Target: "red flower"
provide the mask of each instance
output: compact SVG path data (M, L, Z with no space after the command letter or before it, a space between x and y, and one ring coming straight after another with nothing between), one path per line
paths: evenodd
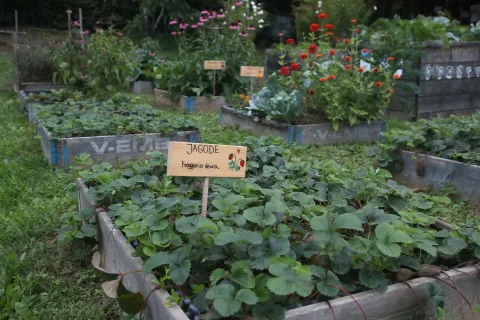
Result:
M292 38L290 38L286 40L286 44L290 45L294 45L295 44L295 40Z
M320 27L319 24L311 24L310 27L310 32L318 32Z
M351 62L352 60L351 56L347 56L344 58L346 60L344 61Z
M303 60L308 58L308 53L301 53L300 55L300 59L302 59Z
M311 89L309 89L308 92L310 95L315 95L316 94L315 90Z
M337 41L341 40L337 37L335 37L334 40L335 42L339 42Z
M320 19L326 19L328 17L326 13L320 13L316 16Z
M353 23L357 23L357 20L356 19L352 19L351 22Z
M299 69L299 65L297 63L293 63L290 65L290 69L293 71L298 71Z
M317 46L314 44L310 44L308 50L309 53L311 54L315 54L318 50Z
M347 38L346 38L342 41L346 44L350 43L351 40Z
M367 53L370 51L368 49L364 48L361 50L363 53Z
M321 79L320 77L320 82L325 83L327 80L327 78L323 77Z
M325 26L325 30L334 30L334 25L332 24L326 24Z
M358 69L357 67L357 71L360 73L362 73L366 70L365 69L360 67Z
M394 74L393 77L395 80L400 80L401 78L401 76L397 74Z
M396 60L392 57L388 57L387 60L389 61L393 61Z
M333 75L329 75L328 78L328 80L335 80L336 78L337 77Z
M336 55L336 51L334 49L330 49L332 50L329 50L329 55L331 56L335 56Z
M352 70L352 65L346 65L344 66L345 70Z
M333 35L333 32L326 32L326 35L330 37L333 37L334 33Z
M282 67L280 70L280 75L287 76L290 74L290 69L287 67Z
M383 84L382 82L378 81L379 82L375 82L375 86L378 88L381 88Z
M316 55L316 58L320 58L323 57L323 54L320 53Z
M376 67L378 68L373 69L373 72L378 74L379 72L380 74L380 68Z
M239 163L241 167L244 167L245 166L245 162L242 158Z
M228 158L230 160L234 159L233 158L233 154L230 154Z

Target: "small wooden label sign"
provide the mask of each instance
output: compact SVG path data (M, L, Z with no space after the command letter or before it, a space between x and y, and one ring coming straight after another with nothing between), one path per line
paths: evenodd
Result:
M225 61L207 60L208 61L204 61L204 69L207 70L224 70L226 66L226 62Z
M171 142L169 144L167 171L167 175L172 176L210 177L222 177L241 178L245 177L246 171L246 164L247 147L241 146L210 144L182 142Z
M245 66L241 66L241 74L239 74L243 77L262 77L263 79L264 73L264 67Z

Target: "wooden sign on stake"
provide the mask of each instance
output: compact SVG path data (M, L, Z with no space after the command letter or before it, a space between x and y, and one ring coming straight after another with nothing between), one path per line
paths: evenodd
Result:
M213 81L213 96L216 96L216 70L224 70L226 65L225 61L210 60L206 60L205 62L204 60L204 69L207 70L212 70L214 71L213 76L214 76Z
M252 95L253 93L253 89L254 79L257 78L263 78L264 74L264 67L245 66L241 66L241 71L240 75L243 77L251 77L251 86L250 91Z
M210 144L182 142L169 142L167 173L168 176L178 176L205 177L202 199L202 215L206 216L207 211L208 195L209 177L216 177L243 178L246 174L246 165L247 147L241 146Z

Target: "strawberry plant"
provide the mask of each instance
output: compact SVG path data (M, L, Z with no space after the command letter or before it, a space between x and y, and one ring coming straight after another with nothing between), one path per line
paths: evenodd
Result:
M122 167L114 167L107 164L95 165L78 173L89 186L88 196L97 203L108 208L108 215L144 260L143 272L156 274L163 288L173 293L171 300L181 305L192 320L200 313L207 313L214 319L252 316L259 319L285 319L285 310L373 288L384 288L395 281L396 274L405 269L419 271L426 264L438 263L448 267L480 257L479 224L458 225L452 231L434 228L435 217L450 200L446 197L438 197L416 192L389 179L391 174L383 169L362 168L354 171L343 168L331 160L308 166L299 161L284 162L282 147L271 144L268 138L251 138L239 144L248 146L247 179L211 179L207 216L201 216L201 186L198 179L166 176L166 155L153 152L151 159L132 162ZM84 237L86 231L95 229L90 214L72 212L64 216L65 237Z
M130 98L124 95L117 95L108 100L100 101L90 99L80 100L67 99L67 100L43 106L39 110L37 116L38 124L51 133L53 138L62 138L88 136L132 134L139 133L163 133L170 134L179 131L187 131L196 130L196 125L189 117L185 116L179 117L172 119L161 110L155 109L148 105L143 105L136 103Z
M394 156L394 152L398 150L407 150L434 155L445 158L471 164L480 164L480 112L470 116L451 116L447 118L438 118L430 120L421 120L416 123L409 124L408 128L394 128L388 131L384 135L384 141L378 142L376 146L369 151L369 155L375 158L379 165L384 167L395 160Z

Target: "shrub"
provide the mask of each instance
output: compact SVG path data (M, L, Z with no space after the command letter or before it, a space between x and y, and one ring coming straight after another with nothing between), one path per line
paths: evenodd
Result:
M151 38L147 37L148 38L143 39L139 47L134 49L131 54L136 56L137 62L137 67L134 74L132 78L136 81L153 81L155 77L155 73L154 72L155 68L160 67L165 60L158 55L161 50L159 43Z
M55 55L55 60L58 70L56 76L65 83L78 89L84 90L87 94L97 96L110 94L119 91L127 90L133 76L138 63L135 56L131 54L134 46L131 40L123 36L123 34L112 29L104 30L98 26L95 33L90 36L87 29L82 36L80 28L74 31L74 36L63 42ZM79 24L78 20L75 23Z

